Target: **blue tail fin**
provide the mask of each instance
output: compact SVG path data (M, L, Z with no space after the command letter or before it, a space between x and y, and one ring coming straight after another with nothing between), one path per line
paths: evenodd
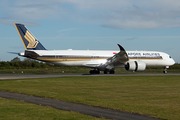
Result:
M19 34L26 49L27 50L46 50L44 46L34 37L26 27L22 24L16 24L15 22L15 25Z

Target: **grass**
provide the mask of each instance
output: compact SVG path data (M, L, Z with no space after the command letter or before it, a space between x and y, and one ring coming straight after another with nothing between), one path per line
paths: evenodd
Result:
M32 95L61 100L72 102L80 103L108 108L130 112L144 114L163 119L176 120L180 118L180 94L179 96L180 90L180 76L130 76L112 77L108 76L104 77L98 77L92 76L90 77L78 77L46 78L28 79L14 80L10 80L0 81L0 90L8 91L27 94Z
M22 102L20 101L4 99L5 98L0 98L0 120L32 120L30 119L37 120L103 120L103 118L97 118L90 116L84 115L77 113L73 112L65 111L54 109L50 107L44 106L40 106L29 103Z

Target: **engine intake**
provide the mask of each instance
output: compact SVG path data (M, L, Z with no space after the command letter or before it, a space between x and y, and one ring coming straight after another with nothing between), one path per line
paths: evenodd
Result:
M131 61L126 64L128 65L125 65L125 69L128 71L144 71L146 68L146 64L144 62L140 61Z

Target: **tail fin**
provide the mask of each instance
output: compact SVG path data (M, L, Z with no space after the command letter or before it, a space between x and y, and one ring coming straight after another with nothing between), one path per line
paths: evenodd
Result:
M26 49L27 50L46 50L44 46L34 37L26 27L22 24L16 24L15 22L15 25L19 34Z

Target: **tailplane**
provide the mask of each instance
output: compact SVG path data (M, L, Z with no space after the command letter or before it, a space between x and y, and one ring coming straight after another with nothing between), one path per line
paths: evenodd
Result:
M22 24L16 24L15 22L15 25L19 34L26 49L27 50L46 50L44 46L34 37L26 27Z

